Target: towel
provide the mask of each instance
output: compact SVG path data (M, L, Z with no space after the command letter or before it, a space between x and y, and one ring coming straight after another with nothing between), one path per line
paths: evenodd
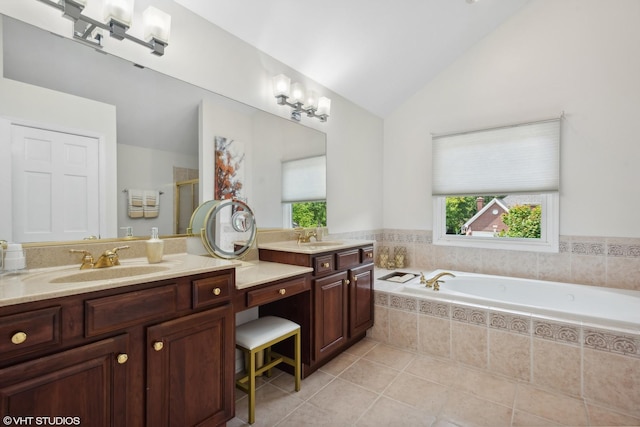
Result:
M159 191L151 190L146 190L143 194L144 205L143 208L143 214L145 218L154 218L158 217L159 213Z
M131 218L142 218L144 213L143 208L143 196L144 192L142 190L128 189L128 216Z

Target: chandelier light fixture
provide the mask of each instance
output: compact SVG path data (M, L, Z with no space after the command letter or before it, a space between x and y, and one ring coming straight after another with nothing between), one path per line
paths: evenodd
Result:
M273 77L273 91L279 105L286 105L292 107L291 118L299 122L303 113L310 117L318 118L322 122L326 122L329 116L331 103L329 98L322 96L319 97L317 92L310 90L305 92L305 88L298 82L291 84L291 79L283 74Z
M170 15L152 6L148 7L143 13L144 39L140 39L127 33L132 24L134 5L134 0L104 0L103 7L104 22L101 22L82 14L83 11L89 0L38 0L44 3L61 10L64 17L70 19L74 22L73 37L92 44L98 47L102 47L102 35L100 29L108 31L111 37L120 40L127 39L150 49L153 54L162 56L169 40L171 21Z

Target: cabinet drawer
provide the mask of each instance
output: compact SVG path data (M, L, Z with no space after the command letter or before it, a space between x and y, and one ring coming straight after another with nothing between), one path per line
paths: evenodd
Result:
M374 249L371 245L371 247L366 247L361 249L361 256L362 254L361 263L364 263L362 264L372 263L374 258Z
M336 253L336 266L337 270L342 270L350 268L356 266L360 265L360 249L355 249L351 250Z
M265 304L303 292L310 289L310 285L306 277L302 277L277 284L247 292L247 306L252 307Z
M0 318L0 353L6 358L34 351L56 345L60 343L60 331L61 325L60 320L61 306L57 306L48 308L30 311Z
M177 285L173 284L159 287L85 301L85 336L90 337L125 328L147 321L169 315L176 312L178 304Z
M316 275L320 275L329 273L335 271L334 257L331 253L330 255L319 256L314 259L314 271Z
M192 281L193 308L199 308L214 305L229 299L231 295L233 284L233 278L231 274L226 274L218 276L195 280Z

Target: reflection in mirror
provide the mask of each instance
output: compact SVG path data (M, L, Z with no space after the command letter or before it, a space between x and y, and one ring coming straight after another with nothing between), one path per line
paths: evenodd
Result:
M93 100L115 109L117 151L117 176L102 177L110 183L117 179L116 194L102 194L100 215L108 217L114 225L102 228L95 234L104 237L125 236L127 227L131 227L135 236L147 236L151 227L158 227L162 236L184 232L193 210L201 201L214 198L215 153L212 148L216 137L223 137L233 141L244 153L244 161L239 170L243 183L240 197L251 204L260 227L282 227L285 223L281 199L281 164L285 161L325 154L326 137L324 133L232 100L195 86L96 50L79 42L57 36L9 17L3 17L3 78L24 83L25 95L20 101L35 105L54 92L70 94L80 100ZM125 189L161 193L156 204L158 215L151 214L139 216L130 215L135 209ZM101 115L87 113L88 117L74 127L74 131L104 138L101 128L89 125ZM11 108L0 99L0 116L14 119ZM16 117L37 126L61 127L60 123L34 123L30 117ZM18 210L16 204L12 217L28 215ZM107 212L115 212L117 221L103 209L107 203ZM109 210L109 203L117 203L117 208ZM102 217L101 224L110 223ZM65 112L65 104L58 107ZM30 210L30 216L39 214Z

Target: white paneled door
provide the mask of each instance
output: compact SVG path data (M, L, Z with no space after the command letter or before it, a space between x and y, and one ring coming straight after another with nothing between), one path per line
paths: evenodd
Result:
M13 240L19 242L77 240L100 235L99 176L99 140L95 138L19 125L12 125L12 158Z

